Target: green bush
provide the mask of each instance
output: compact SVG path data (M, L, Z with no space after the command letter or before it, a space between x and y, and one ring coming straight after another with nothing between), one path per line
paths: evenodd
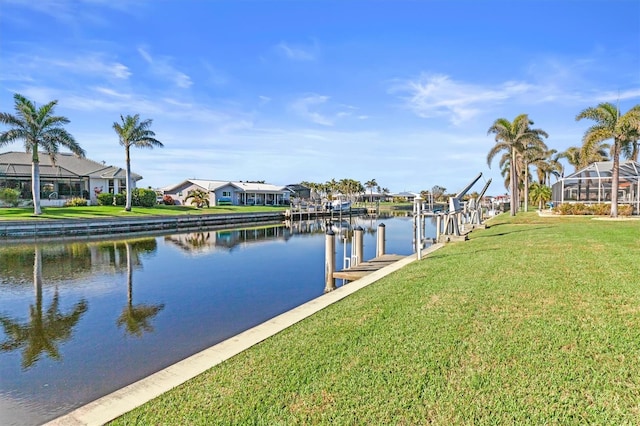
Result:
M97 195L98 205L113 205L124 206L126 199L126 195L121 193L117 194L107 193L101 193ZM113 202L115 197L115 203Z
M554 208L554 211L562 215L590 215L607 216L611 214L611 205L604 203L589 205L582 203L564 203ZM618 214L621 216L631 216L633 209L631 205L618 205Z
M20 191L14 189L8 188L0 190L0 201L13 207L17 207L20 203Z
M70 199L65 202L65 206L71 207L86 206L87 206L87 200L83 198L77 197L75 197Z
M157 204L157 196L155 191L148 189L141 188L137 188L132 191L132 205L134 206L151 207Z

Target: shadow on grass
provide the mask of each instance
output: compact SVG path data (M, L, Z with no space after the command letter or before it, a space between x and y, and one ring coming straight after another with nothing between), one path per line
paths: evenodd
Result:
M545 229L554 228L551 226L536 226L534 227L529 227L525 229L516 229L508 231L501 232L495 233L485 233L481 235L476 235L473 239L487 238L507 235L515 233L529 232L541 229ZM520 227L520 224L516 225ZM490 227L493 228L493 226Z

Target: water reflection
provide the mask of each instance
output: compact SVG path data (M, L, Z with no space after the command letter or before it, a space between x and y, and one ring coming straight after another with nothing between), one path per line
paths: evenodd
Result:
M122 387L321 295L324 288L325 231L334 226L347 236L357 225L365 229L364 258L374 258L376 246L375 233L381 219L342 216L329 221L323 219L229 230L206 229L198 232L166 234L138 239L28 244L0 245L0 424L38 425L81 405ZM387 252L404 255L412 254L412 220L403 218L383 219L386 226ZM337 241L336 258L342 258L348 243L341 237Z
M60 360L61 356L58 346L71 338L73 329L88 308L88 303L83 299L76 303L70 312L65 315L60 309L60 298L57 285L50 306L43 312L42 271L42 252L37 245L34 249L33 262L33 278L35 294L35 305L29 305L29 321L22 323L19 319L0 314L0 322L8 339L0 343L0 351L5 352L22 350L22 358L21 365L23 370L28 369L36 363L45 352L51 359Z
M127 304L123 310L116 323L118 327L124 326L126 333L132 336L141 337L144 332L152 332L154 329L150 323L151 319L157 315L164 307L164 304L143 304L133 305L133 266L135 260L137 265L141 265L138 255L134 259L132 254L134 243L124 241L125 248L127 271L127 284L128 288L127 297ZM143 241L138 247L146 248ZM153 250L155 250L155 239L146 242L153 241ZM140 252L136 250L136 255Z

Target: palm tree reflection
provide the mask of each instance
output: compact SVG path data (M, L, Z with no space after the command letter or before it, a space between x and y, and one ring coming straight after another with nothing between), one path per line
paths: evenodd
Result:
M4 315L0 316L0 322L8 339L0 344L0 351L7 352L22 349L22 369L28 369L40 359L42 353L46 353L51 359L60 360L61 356L58 348L59 344L69 340L72 335L73 328L88 309L88 303L83 299L76 303L70 313L65 314L60 311L60 301L57 286L50 306L43 313L42 276L42 255L40 249L37 245L34 254L34 272L33 276L36 301L35 306L31 304L28 322L22 324L17 320Z
M147 305L143 304L133 305L133 289L132 274L133 270L132 251L132 247L130 242L125 242L127 271L128 298L128 302L121 314L118 318L116 323L118 327L124 326L125 332L130 335L137 337L141 337L144 332L152 332L154 329L150 322L164 307L164 304Z

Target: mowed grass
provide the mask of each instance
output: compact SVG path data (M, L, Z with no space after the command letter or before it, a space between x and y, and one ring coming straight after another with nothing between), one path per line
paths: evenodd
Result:
M540 218L532 212L510 218L504 214L492 220L490 229L473 231L468 242L452 243L420 261L415 262L114 421L115 425L250 424L260 425L357 424L443 425L524 424L640 424L640 221L610 221L587 218Z
M33 207L27 208L0 208L0 220L31 220L64 219L84 219L99 218L159 216L192 214L221 214L283 211L286 207L258 206L218 206L198 209L192 206L176 206L159 205L152 207L133 207L130 212L125 211L123 206L96 206L74 207L42 207L42 215L33 216Z

